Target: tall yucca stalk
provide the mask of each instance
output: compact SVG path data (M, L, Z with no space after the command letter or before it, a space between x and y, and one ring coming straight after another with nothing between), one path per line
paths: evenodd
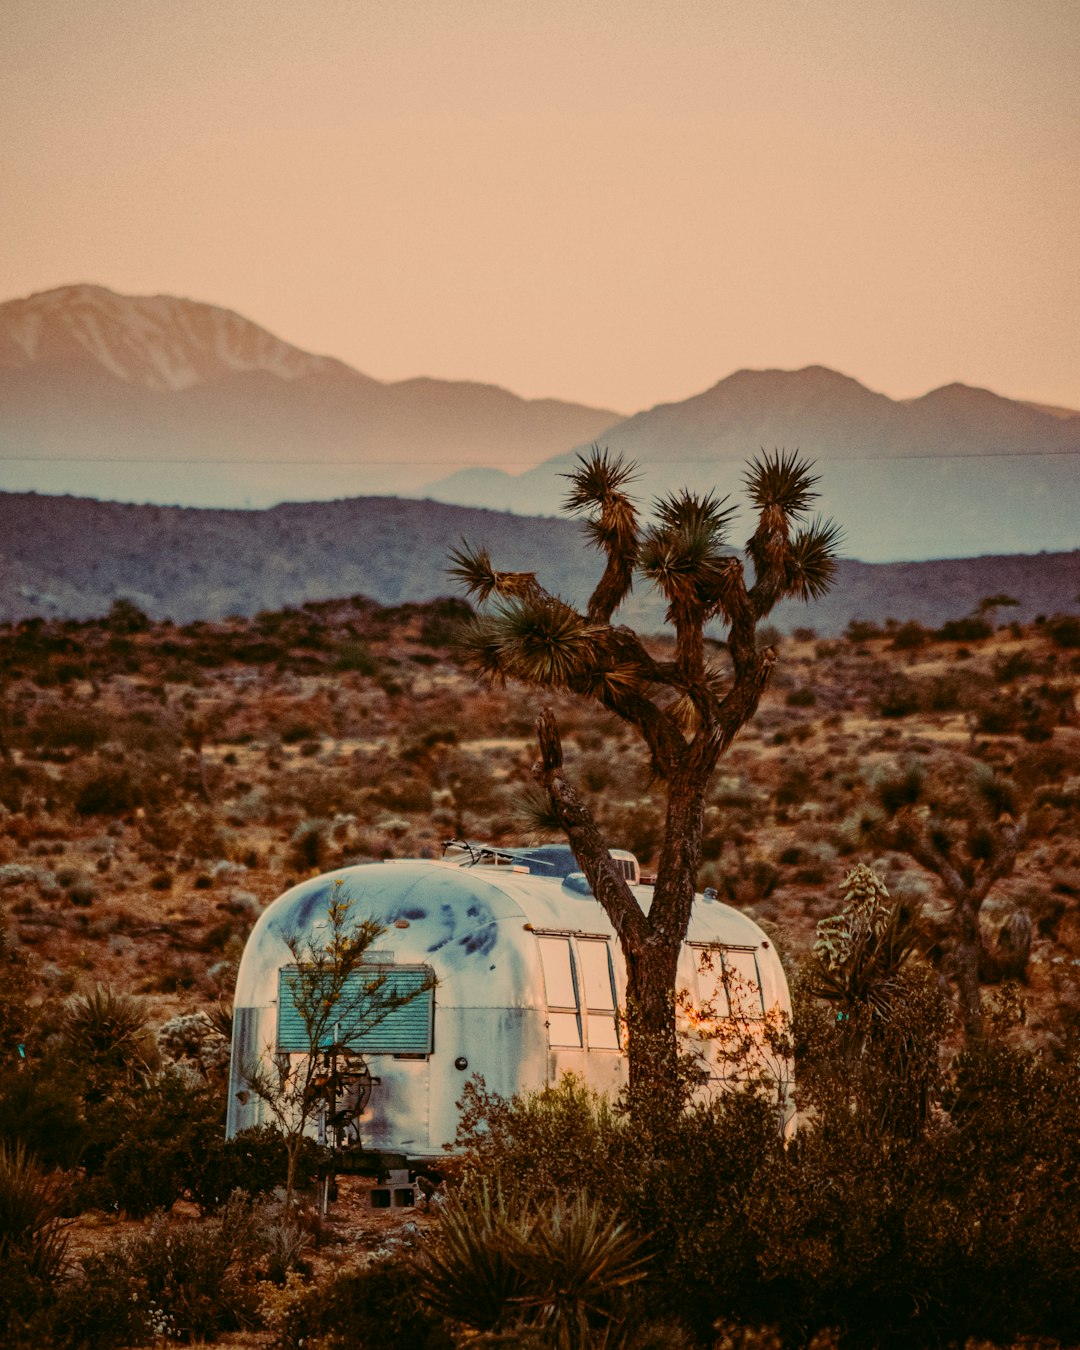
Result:
M499 573L485 548L463 545L452 552L450 572L479 603L493 602L469 630L463 648L477 675L492 681L518 680L533 687L568 691L596 703L634 727L648 748L655 780L666 794L666 817L652 906L646 915L614 863L586 802L564 772L559 728L550 708L536 722L541 755L533 773L546 801L546 812L533 801L530 815L558 822L617 933L627 962L631 1098L638 1103L672 1102L673 1094L662 1087L675 1081L675 979L678 954L688 927L700 854L705 791L716 766L737 733L753 716L777 658L771 647L758 648L757 628L781 598L818 599L834 578L841 531L831 522L804 518L817 496L811 466L796 453L763 454L747 468L746 491L758 519L745 548L750 576L727 542L736 511L725 498L683 490L655 500L650 523L643 523L628 489L636 477L635 465L594 446L570 474L565 509L581 517L588 539L605 558L604 571L582 612L545 590L532 572ZM613 621L637 577L663 594L676 641L672 659L661 659L630 629ZM721 671L706 658L704 632L712 621L726 626L729 669Z

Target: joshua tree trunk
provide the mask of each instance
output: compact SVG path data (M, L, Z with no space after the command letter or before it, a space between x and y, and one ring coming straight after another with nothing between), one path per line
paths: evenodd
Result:
M954 939L952 963L961 1005L965 1034L970 1039L981 1036L983 1027L981 1007L979 971L982 960L982 938L978 909L969 898L956 904L953 923Z

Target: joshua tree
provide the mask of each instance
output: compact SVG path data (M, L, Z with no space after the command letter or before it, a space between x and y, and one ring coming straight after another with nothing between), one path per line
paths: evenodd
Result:
M690 920L701 849L704 796L718 763L740 729L753 717L778 656L770 646L758 646L757 627L782 597L817 598L829 590L841 531L832 522L803 519L816 495L810 466L795 453L764 454L750 464L745 481L758 523L746 547L754 578L748 582L741 559L723 546L735 509L713 495L671 494L653 502L654 523L643 524L627 491L635 466L594 447L571 474L566 510L582 516L591 543L606 556L606 567L583 613L545 590L532 573L499 573L485 548L454 550L451 571L480 602L496 601L468 630L464 648L482 677L566 691L596 702L636 729L648 749L653 775L666 794L666 813L652 906L646 914L613 861L588 805L564 771L560 734L554 713L547 707L536 722L540 757L533 770L547 814L565 835L597 899L613 923L626 959L631 1091L636 1094L672 1084L676 1063L674 1003L678 954ZM638 576L662 593L675 637L671 659L655 657L635 631L611 621ZM705 627L714 620L727 625L728 669L706 658Z
M930 773L915 766L884 775L876 784L877 809L862 817L858 827L875 845L906 854L939 879L948 897L952 971L961 1003L964 1026L968 1037L981 1033L980 974L1022 973L1030 947L1031 933L1030 918L1021 910L1001 932L997 960L985 950L979 914L992 886L1012 872L1027 825L1013 784L980 766L975 773L958 781L946 772Z

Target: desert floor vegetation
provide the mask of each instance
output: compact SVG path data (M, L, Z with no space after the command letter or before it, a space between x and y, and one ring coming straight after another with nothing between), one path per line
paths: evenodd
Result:
M1080 1043L1080 739L1075 618L996 626L993 609L933 632L905 623L855 625L840 639L769 634L779 660L756 717L734 742L708 792L699 882L752 915L781 950L797 997L793 1037L804 1126L785 1147L766 1103L752 1090L645 1131L571 1081L509 1104L471 1086L455 1190L441 1211L370 1214L359 1181L343 1181L328 1219L281 1203L289 1158L273 1131L225 1143L223 1093L232 980L245 937L264 906L297 879L349 863L436 855L454 835L505 845L528 842L521 798L535 758L536 696L516 686L481 689L458 661L452 634L469 609L456 599L386 610L361 597L217 623L153 624L126 602L99 621L32 620L0 629L0 1311L12 1346L118 1346L217 1340L244 1346L743 1346L1076 1342L1079 1147L1074 1098ZM566 766L608 836L653 869L662 823L645 754L617 720L554 692ZM978 1035L956 895L929 857L953 866L975 905ZM876 909L840 887L861 863L884 884ZM1000 831L1018 829L1009 867L1000 866Z

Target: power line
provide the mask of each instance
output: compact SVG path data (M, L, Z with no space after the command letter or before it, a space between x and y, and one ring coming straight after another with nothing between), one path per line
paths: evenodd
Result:
M387 459L339 460L290 458L286 459L249 458L245 459L103 456L38 456L2 455L0 464L110 464L242 467L335 467L361 469L393 466L444 468L451 473L473 468L498 471L499 467L485 461L435 460L396 457ZM870 465L903 461L1063 458L1080 456L1080 448L1056 450L1026 450L937 453L933 452L869 455L833 455L808 452L814 465L829 463L860 463ZM672 458L638 464L642 468L678 467L699 464L744 464L749 456ZM536 464L531 460L512 457L502 460L502 464L522 464L539 469L550 460Z

